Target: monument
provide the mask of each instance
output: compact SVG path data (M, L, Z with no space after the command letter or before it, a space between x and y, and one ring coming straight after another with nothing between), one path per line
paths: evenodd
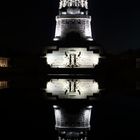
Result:
M46 47L46 54L45 58L46 58L48 76L50 76L49 80L46 81L45 96L49 99L53 101L53 105L55 120L55 128L57 131L59 140L64 139L75 139L86 140L88 132L90 129L90 123L93 105L90 101L92 101L98 97L100 92L100 88L97 81L92 78L86 78L86 76L90 74L86 70L88 69L93 70L99 64L101 56L100 55L100 49L95 42L93 38L91 27L91 16L88 15L88 0L60 0L59 5L59 14L56 18L56 23L55 34L52 45ZM84 78L80 77L82 68L85 71ZM75 72L71 71L75 69Z

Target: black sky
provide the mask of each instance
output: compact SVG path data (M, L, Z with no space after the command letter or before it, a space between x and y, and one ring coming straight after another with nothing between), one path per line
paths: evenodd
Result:
M2 15L0 21L1 26L0 27L1 32L0 33L0 48L4 48L8 51L12 49L19 50L23 49L25 51L36 51L43 46L47 45L47 42L52 39L54 35L55 25L55 17L58 13L58 0L37 0L27 1L5 1L1 3L1 13ZM94 36L98 43L100 43L107 51L115 53L130 49L139 49L139 40L140 20L138 20L139 16L139 6L134 5L134 1L124 0L89 0L89 13L92 17L92 25Z

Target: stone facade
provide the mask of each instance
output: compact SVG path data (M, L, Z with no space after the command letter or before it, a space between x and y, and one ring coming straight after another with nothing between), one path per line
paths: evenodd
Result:
M85 107L75 110L77 111L72 111L67 108L58 106L56 107L55 105L54 109L55 115L55 121L56 123L55 128L60 130L61 129L78 129L76 130L81 129L86 130L90 129L90 123L91 113L92 107Z
M87 0L60 0L59 6L59 10L60 9L67 7L80 7L88 9L88 4Z
M86 40L92 40L91 22L91 17L89 16L77 17L79 18L75 17L69 17L69 19L66 15L65 17L63 16L57 16L56 19L56 27L55 36L54 40L60 40L66 37L68 33L72 32L76 32L79 33L80 36Z

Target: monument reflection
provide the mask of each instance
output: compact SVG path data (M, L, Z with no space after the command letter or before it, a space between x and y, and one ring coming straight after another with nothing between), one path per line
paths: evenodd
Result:
M79 139L86 140L88 137L88 132L90 131L91 127L90 123L91 121L92 109L95 109L94 102L96 100L97 100L100 94L100 90L98 82L97 82L93 79L75 79L71 78L63 79L58 78L60 79L51 79L46 82L46 86L44 95L47 99L48 100L53 101L53 105L55 120L55 130L57 131L59 140L68 139Z
M46 91L48 96L51 97L51 96L54 97L61 99L86 99L91 97L96 96L98 95L100 90L99 89L99 84L95 81L92 79L51 79L51 80L47 82L46 87Z

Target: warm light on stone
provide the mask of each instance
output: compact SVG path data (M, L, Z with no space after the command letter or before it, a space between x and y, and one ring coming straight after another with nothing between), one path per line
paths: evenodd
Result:
M8 67L8 58L1 57L0 60L0 67Z
M8 81L0 81L0 89L3 89L8 88Z

